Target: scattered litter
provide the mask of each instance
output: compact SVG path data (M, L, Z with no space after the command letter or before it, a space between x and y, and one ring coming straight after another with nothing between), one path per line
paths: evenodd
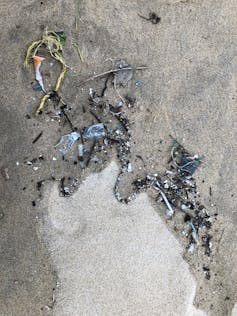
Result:
M193 243L191 243L188 248L188 253L189 253L193 254L195 249L195 244Z
M95 163L102 163L102 161L96 156L95 156L90 160L93 161Z
M206 234L206 235L202 237L202 248L203 246L205 250L205 254L208 256L210 256L211 252L211 245L212 247L211 242L212 236L211 236L208 234Z
M43 91L41 86L38 82L37 84L32 85L32 89L35 91Z
M43 133L43 131L41 131L32 142L33 144L37 142L39 140Z
M54 147L64 156L72 147L76 140L78 140L81 136L80 132L78 131L62 136L59 143Z
M191 220L189 223L190 227L191 225L192 231L192 237L196 244L197 243L198 244L199 243L198 240L197 230L196 229Z
M182 211L187 210L190 208L186 205L184 204L183 204L181 206L181 210L184 210Z
M105 137L106 133L105 132L105 128L103 123L99 123L99 124L92 125L88 127L86 127L83 134L83 138L96 138Z
M210 268L204 265L203 264L203 269L205 276L206 279L209 280L210 280L211 276L210 272Z
M66 36L64 32L54 32L46 30L42 35L41 39L33 42L28 48L25 59L24 64L26 66L28 66L31 59L33 59L34 63L36 80L37 80L45 94L42 98L36 112L38 114L41 112L46 102L51 96L53 92L51 91L47 93L44 87L42 77L40 73L40 68L42 61L46 59L37 55L38 51L41 50L46 51L54 59L61 64L62 70L57 78L55 86L53 90L54 92L58 92L67 69L66 64L62 56L62 50L66 40Z
M191 177L196 170L200 164L203 158L204 157L199 157L198 155L194 155L193 157L185 150L183 146L182 146L175 140L173 140L173 144L171 150L171 157L180 174L188 179L189 178Z
M38 180L36 187L39 192L44 182L44 180L40 180L39 182Z
M88 109L84 104L81 109L82 115L87 112L86 117L89 113L93 116L92 125L75 126L72 119L74 114L70 115L70 108L58 93L63 78L66 72L66 64L62 56L62 51L66 38L64 32L46 32L42 34L42 39L32 43L27 52L26 65L33 58L35 66L37 81L45 93L36 112L40 113L47 101L51 100L53 110L49 109L50 118L60 122L62 127L66 122L70 127L71 133L63 136L55 147L63 156L66 163L70 162L69 158L65 160L64 156L72 149L77 140L77 160L75 156L72 162L75 166L79 162L82 169L88 167L91 162L103 165L107 160L107 155L110 156L109 150L112 146L116 147L118 159L120 163L120 170L114 186L114 195L119 202L127 203L134 199L138 193L152 189L156 189L151 193L156 195L156 201L165 203L166 213L170 223L179 211L184 220L183 227L183 237L188 239L187 251L192 254L198 246L200 241L206 255L210 256L212 246L211 241L212 237L209 232L211 225L210 217L207 210L198 200L198 194L193 174L201 164L202 158L197 155L192 155L185 150L183 146L173 139L167 170L161 174L148 174L142 179L133 180L131 194L127 196L120 195L120 188L123 176L128 173L133 171L131 147L131 134L130 123L126 115L126 110L135 104L137 98L133 94L135 90L122 97L116 88L120 86L125 87L132 78L135 70L147 69L147 66L134 67L123 60L116 61L113 69L91 77L80 84L105 76L102 89L99 94L90 87ZM44 58L37 55L45 52L51 55L55 60L61 64L62 70L57 79L54 89L46 93L40 71L40 66ZM63 176L60 180L60 191L62 196L70 196L78 186L78 179ZM111 105L108 100L104 98L105 92L113 75L114 90L119 96L121 101ZM152 11L148 18L141 16L155 24L160 23L160 18ZM137 80L134 84L138 87L143 84L141 80ZM137 155L144 165L147 158ZM24 163L31 165L38 160L32 160ZM37 142L43 131L32 142ZM81 59L79 46L74 44L77 48ZM33 170L38 170L39 166L33 166ZM56 161L57 157L52 157L52 161ZM151 169L155 167L150 165Z
M20 163L17 161L16 164L18 167Z
M127 63L127 62L123 60L120 60L115 62L115 69L118 70L122 70L118 72L114 72L114 82L115 86L120 85L121 85L124 87L127 85L128 81L132 79L133 75L133 71L131 65Z
M138 14L140 17L148 21L151 21L152 24L158 24L161 20L161 18L154 12L150 12L148 17L143 16L140 14Z
M136 87L137 86L142 86L142 81L138 80L135 82Z
M81 161L82 163L83 159L83 144L79 144L78 147L78 153L79 161Z
M46 92L45 88L44 87L43 80L40 72L40 68L43 60L44 62L45 58L35 55L32 56L34 62L35 76L35 77L39 84L42 90L42 91Z
M79 84L79 86L80 86L88 82L105 76L112 73L114 74L118 72L132 71L139 70L144 70L148 68L147 66L137 66L139 67L134 67L120 68L112 69L110 70L97 75L95 75L91 77L90 77L84 81Z
M48 312L52 310L52 307L47 305L45 305L42 309L43 311Z
M75 190L78 185L78 179L73 178L69 177L62 177L60 181L60 191L62 195L62 196L67 197L71 195Z
M170 203L165 194L161 189L160 183L157 180L154 187L154 189L155 189L159 191L164 201L165 202L167 207L168 207L167 215L168 217L172 217L174 215L174 211Z
M212 196L212 187L210 185L209 190L209 195Z
M133 171L132 166L131 162L130 164L129 162L127 166L127 171L130 173Z
M127 105L129 108L133 106L134 106L134 105L136 101L136 97L132 94L134 93L129 92L131 93L127 93L125 96L125 100L127 101Z

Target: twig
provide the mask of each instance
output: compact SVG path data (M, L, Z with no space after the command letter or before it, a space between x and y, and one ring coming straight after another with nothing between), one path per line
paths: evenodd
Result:
M94 117L97 121L98 123L102 123L102 122L98 116L91 110L90 111L90 112Z
M78 44L77 43L73 43L73 45L77 50L79 56L83 64L84 61L80 48Z
M130 67L115 69L113 69L97 75L95 75L91 77L90 77L84 81L79 84L79 86L80 86L92 80L96 79L100 77L102 77L108 74L117 72L127 70L141 70L149 68L146 66L142 66L138 67L134 67L136 68Z
M39 140L43 133L43 131L41 131L32 142L33 144L37 142Z
M90 150L88 158L86 162L86 166L87 168L91 160L91 157L94 151L96 143L96 140L94 140L93 144Z
M109 73L105 81L104 86L101 93L100 97L103 98L106 90L107 88L108 82L110 75Z
M139 13L138 12L138 16L148 21L150 21L150 18L144 16Z

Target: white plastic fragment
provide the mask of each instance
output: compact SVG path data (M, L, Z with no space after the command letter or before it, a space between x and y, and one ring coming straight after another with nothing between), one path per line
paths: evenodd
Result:
M81 136L80 132L78 131L62 136L59 143L54 147L63 155L65 155L72 147L75 141L79 139Z
M182 203L181 208L182 210L186 210L190 208L186 205L184 203L183 205Z
M46 92L46 91L44 87L43 81L40 71L41 64L44 59L45 61L45 58L38 56L34 55L33 57L34 63L35 73L35 77L41 87L44 92Z
M83 159L83 144L79 144L78 147L78 155L80 159Z
M128 163L127 168L127 170L129 173L133 171L132 166L132 164L130 163Z
M191 243L188 249L188 253L194 254L193 253L195 249L195 245L192 243Z

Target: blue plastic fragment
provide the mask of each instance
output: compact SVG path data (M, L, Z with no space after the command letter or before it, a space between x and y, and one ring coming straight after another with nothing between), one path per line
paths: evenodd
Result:
M137 86L141 86L142 85L142 81L138 80L135 82L136 87Z
M104 124L102 123L98 123L100 124L97 124L86 127L83 134L83 138L97 138L104 137L106 135L105 130Z
M42 86L41 88L40 84L36 83L38 84L33 85L32 88L34 91L42 91Z

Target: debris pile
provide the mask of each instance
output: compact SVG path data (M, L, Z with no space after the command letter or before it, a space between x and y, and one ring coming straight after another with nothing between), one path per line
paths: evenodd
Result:
M35 41L29 46L25 59L24 65L28 68L30 60L33 60L34 64L35 73L35 77L39 85L33 89L39 90L40 85L41 90L45 93L41 100L36 112L39 114L42 110L46 102L50 98L52 98L55 92L58 92L67 69L66 64L62 56L63 46L65 45L66 37L65 33L63 32L45 31L42 36L42 39ZM40 68L42 63L46 58L38 55L46 52L55 60L61 64L61 72L57 78L55 86L53 91L46 92L46 90L43 83L43 79L40 72Z
M59 96L58 91L66 71L66 64L61 54L66 38L64 32L50 32L46 31L43 35L41 40L32 43L27 52L25 62L26 66L31 58L34 62L36 80L44 93L36 112L39 113L43 110L45 102L50 99L54 107L53 112L54 117L60 121L63 117L70 128L71 132L65 135L61 135L59 141L55 146L56 150L61 154L63 159L76 148L77 156L74 161L78 162L81 169L88 167L91 161L98 163L103 162L103 155L107 155L111 148L115 146L120 164L120 170L114 186L114 195L119 202L127 203L134 199L139 192L153 190L157 193L156 198L157 203L163 203L166 208L166 217L170 220L174 217L176 212L182 212L185 226L188 230L187 236L188 240L188 252L192 253L200 243L205 249L205 254L210 257L211 249L211 236L209 232L211 221L207 210L198 200L198 194L193 174L200 165L203 158L196 155L192 155L180 144L173 138L167 170L162 174L149 174L143 179L137 178L132 184L132 193L128 196L123 197L120 193L120 188L122 177L133 170L131 163L131 132L130 123L126 115L126 109L135 104L136 98L128 94L122 96L117 88L127 86L128 82L132 80L135 70L147 69L147 66L133 67L124 60L115 61L114 66L111 70L92 76L80 84L84 84L102 77L106 77L105 84L100 94L90 88L89 90L88 111L97 123L83 126L75 126L70 117L70 112L72 108L67 106L66 102ZM42 49L62 65L62 69L57 79L54 90L46 92L40 72L40 67L45 58L38 55ZM60 181L60 194L65 197L70 196L75 190L78 184L78 179L63 176ZM104 98L105 91L110 83L119 99L118 104L113 104ZM153 23L159 23L158 17L152 14L149 18ZM42 136L42 132L33 140L34 144ZM135 84L141 86L141 81L137 80ZM136 156L143 161L142 156ZM57 160L54 156L52 160Z
M138 193L151 188L159 192L156 201L165 203L167 210L166 215L170 220L178 210L184 214L184 222L188 224L190 229L187 236L189 240L189 246L188 251L193 252L196 245L200 245L199 235L198 237L200 229L204 230L204 235L202 238L203 243L202 246L205 247L205 254L210 255L211 251L211 245L210 241L211 237L208 232L211 227L211 219L206 208L199 202L197 189L195 181L192 176L195 171L201 162L202 158L196 155L192 156L175 140L173 140L169 163L169 168L164 174L160 175L157 174L149 175L144 179L138 179L133 182L134 192Z

